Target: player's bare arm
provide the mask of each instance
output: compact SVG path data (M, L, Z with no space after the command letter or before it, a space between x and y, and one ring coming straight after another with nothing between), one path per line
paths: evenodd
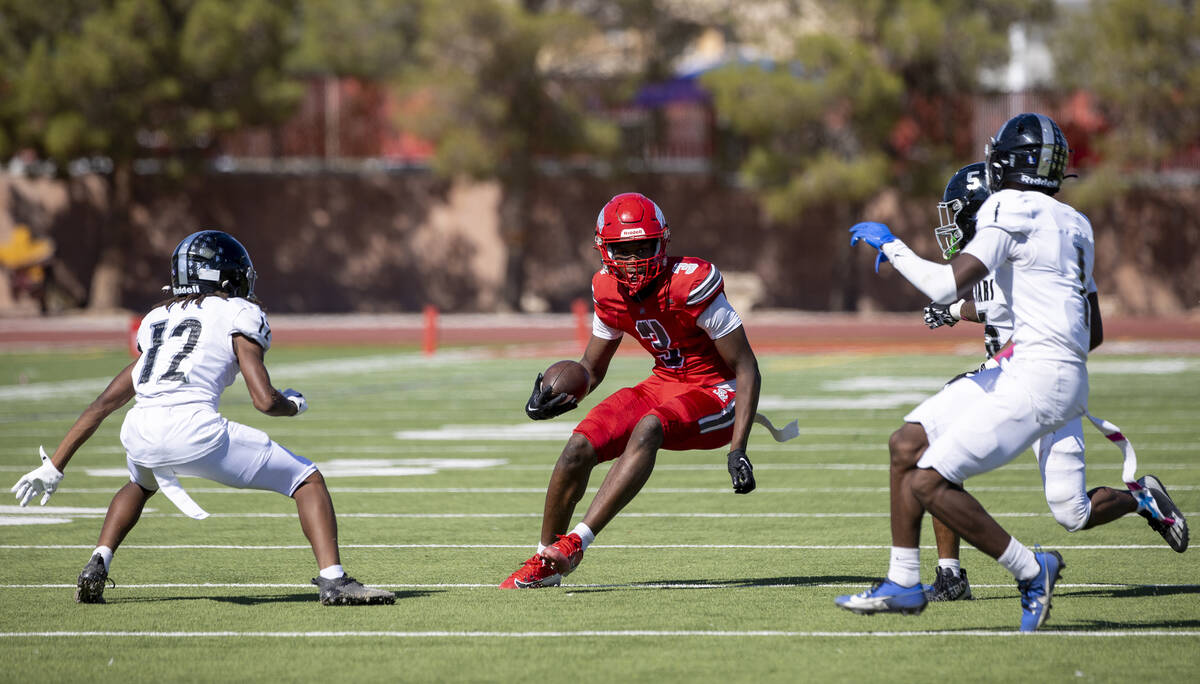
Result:
M963 300L963 304L959 310L960 319L978 323L982 322L978 314L975 301L971 299Z
M580 362L590 374L590 380L589 393L597 388L605 377L611 361L623 338L611 339L603 339L592 334Z
M273 416L293 416L300 412L300 407L272 385L264 361L265 351L257 343L242 335L233 335L234 352L238 360L239 366L255 408L265 414Z
M738 398L734 407L735 413L729 452L727 458L727 467L735 494L748 494L756 488L752 465L745 451L752 422L757 411L761 380L756 357L749 343L743 326L730 333L714 340L716 350L725 362L735 373Z
M745 450L759 400L761 377L756 357L751 347L743 326L714 341L718 353L736 374L737 392L737 400L735 406L735 416L730 450Z
M16 493L16 498L21 506L26 506L33 498L41 496L40 505L45 505L56 490L63 477L63 471L74 454L96 430L106 417L127 403L134 395L132 372L134 363L122 370L98 397L83 412L68 431L56 450L52 458L46 455L45 450L39 447L41 466L21 477L9 491Z
M951 260L950 264L957 289L957 295L961 298L965 298L971 294L972 288L986 277L989 271L986 265L973 255L968 253L960 253Z
M66 434L51 458L51 462L61 472L78 449L84 444L107 417L127 403L134 397L132 374L135 361L118 373L102 393L85 409Z

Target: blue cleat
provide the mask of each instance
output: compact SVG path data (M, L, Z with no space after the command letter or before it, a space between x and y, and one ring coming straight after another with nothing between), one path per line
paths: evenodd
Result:
M1041 627L1050 613L1052 592L1055 584L1058 580L1065 563L1057 551L1034 553L1040 569L1034 578L1017 582L1021 594L1022 616L1020 627L1021 632L1032 632Z
M869 590L853 595L843 595L835 598L835 605L860 615L868 615L884 612L912 615L920 614L927 605L925 586L919 583L910 587L903 587L887 579L876 582Z

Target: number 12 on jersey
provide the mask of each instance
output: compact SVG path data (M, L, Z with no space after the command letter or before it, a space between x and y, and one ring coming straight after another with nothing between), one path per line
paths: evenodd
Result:
M189 318L181 321L170 333L170 338L187 336L179 351L173 355L165 372L158 379L159 383L170 381L184 383L188 382L186 375L178 369L188 355L195 350L201 331L201 323L197 319ZM137 384L144 384L151 379L160 348L165 344L164 334L167 326L166 320L151 325L151 346L145 353L145 358Z

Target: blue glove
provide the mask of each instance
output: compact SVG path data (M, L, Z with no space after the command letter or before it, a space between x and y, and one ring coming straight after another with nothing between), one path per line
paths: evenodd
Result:
M881 251L883 245L896 239L886 224L875 222L862 222L857 224L850 229L852 247L860 240ZM888 260L886 255L880 251L875 262L875 272L878 273L880 264Z

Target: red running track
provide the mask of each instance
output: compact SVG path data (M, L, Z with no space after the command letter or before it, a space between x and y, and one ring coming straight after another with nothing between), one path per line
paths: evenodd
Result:
M451 314L438 316L434 340L422 314L349 315L301 315L279 314L270 317L275 345L338 345L349 344L421 348L433 341L436 346L530 346L582 347L591 318L580 319L571 314ZM982 345L982 330L974 324L962 323L951 328L928 330L922 323L920 314L851 314L792 312L755 312L745 317L747 331L754 348L761 352L836 352L863 353L970 350L973 345ZM0 318L0 351L33 351L52 348L122 348L128 345L131 325L137 320L133 315L80 315L49 318ZM1105 319L1105 352L1139 352L1165 354L1200 354L1200 314L1178 317L1146 317Z

